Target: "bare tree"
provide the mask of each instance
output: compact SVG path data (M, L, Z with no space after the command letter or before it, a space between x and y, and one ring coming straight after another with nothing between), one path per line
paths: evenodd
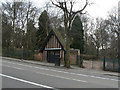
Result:
M89 34L92 36L90 36L92 39L91 43L92 42L93 42L95 46L97 51L96 55L99 56L100 54L100 52L99 52L101 49L101 55L104 56L105 55L105 51L108 47L108 43L109 39L108 31L106 30L108 25L106 22L107 21L101 18L96 18L94 24L90 27L92 27L92 33ZM89 32L91 32L90 30Z
M12 27L11 38L11 46L12 48L15 47L13 48L17 47L21 48L24 45L20 43L24 43L22 41L22 37L23 39L25 35L26 36L26 40L27 44L25 45L28 49L28 46L30 46L28 43L28 41L31 41L30 35L30 31L28 29L28 24L30 20L34 21L32 22L35 23L35 21L37 17L36 18L37 14L37 8L34 6L33 5L31 2L18 2L10 1L12 2L8 2L2 3L3 8L2 12L6 15L7 15L8 19L7 18L8 22L9 23L10 23ZM20 45L18 47L18 44L19 43ZM19 42L17 44L16 42L17 42ZM26 30L26 34L25 32Z
M92 39L90 39L91 35L90 37L90 32L91 34L94 27L94 24L92 20L91 21L89 15L84 14L81 16L82 24L83 24L84 36L85 44L84 53L87 53L85 54L89 53L89 49L91 49L90 44L92 43ZM88 45L89 45L89 46L88 47ZM91 52L90 51L90 53L91 53Z
M71 29L72 23L74 19L77 14L82 14L83 10L84 11L88 4L88 0L86 0L85 4L82 9L75 11L74 12L73 7L74 5L76 0L62 0L64 1L53 0L55 1L51 0L51 3L55 6L59 8L63 11L64 14L63 18L64 16L64 24L66 36L66 48L65 63L65 67L70 68L70 37L69 33Z
M7 3L2 3L3 9L3 11L2 12L7 15L8 19L8 23L11 23L12 27L11 40L11 44L12 48L15 48L15 34L16 28L19 28L16 26L20 26L21 25L17 25L19 21L19 18L18 20L20 6L22 5L22 2L5 2Z
M119 21L118 25L119 37L118 42L118 46L120 46L120 1L118 3L118 23ZM118 49L118 57L120 60L120 47ZM120 65L119 64L119 66L120 66Z
M118 58L120 58L120 49L119 51L120 47L120 44L119 46L120 40L120 29L118 28L119 26L118 18L119 20L118 15L118 7L117 9L116 7L112 9L108 16L108 20L105 21L109 24L109 30L111 33L112 34L116 37L117 35L117 40L118 44L117 47L117 51L118 55L117 53Z
M26 35L27 47L25 48L29 48L29 44L30 38L29 39L30 33L30 32L28 28L28 25L30 20L34 21L37 11L36 7L33 6L32 2L28 1L30 2L26 3L26 7L25 5L26 9L26 13L25 11L26 15L26 20L25 18L26 24L26 28L27 32Z

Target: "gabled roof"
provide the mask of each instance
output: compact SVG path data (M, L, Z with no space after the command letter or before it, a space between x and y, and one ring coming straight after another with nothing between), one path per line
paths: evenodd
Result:
M52 35L55 35L56 38L60 44L62 48L62 50L66 51L65 50L65 41L61 35L58 30L51 30L49 34L45 40L43 44L40 49L40 52L44 52L42 51L44 50L46 45L47 45L47 43Z

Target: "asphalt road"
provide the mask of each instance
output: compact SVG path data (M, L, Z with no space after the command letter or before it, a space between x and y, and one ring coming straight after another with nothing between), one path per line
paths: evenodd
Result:
M53 89L62 88L118 88L118 77L102 75L98 74L86 73L82 71L74 71L74 69L72 70L62 69L51 67L42 66L38 65L30 64L21 62L11 61L4 59L2 61L2 74L1 72L0 76L2 76L2 88L49 88Z

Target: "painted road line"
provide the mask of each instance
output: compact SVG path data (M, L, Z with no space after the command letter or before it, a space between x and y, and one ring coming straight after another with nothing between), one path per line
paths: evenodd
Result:
M29 81L22 79L10 76L4 74L0 74L1 76L12 79L26 83L31 84L37 86L44 87L42 88L46 88L55 89L52 87L48 86L37 83Z
M61 71L50 69L48 70L51 70L52 71L64 73L74 75L80 76L89 77L100 79L109 80L116 81L120 81L116 79L107 78L95 76L92 76L83 74L73 73L69 72ZM40 69L47 70L47 69L42 68L38 68Z
M24 70L22 68L11 66L5 65L1 65L3 66L16 69L20 70Z
M45 73L36 72L34 73L45 75L55 77L64 79L76 81L83 82L87 82L87 81L76 79L69 78L65 77L57 76L58 75L53 75ZM18 69L20 68L10 66L4 65L4 66L12 68ZM23 69L22 68L22 70L23 70Z
M15 64L19 65L24 66L35 68L43 70L47 70L57 72L69 74L74 75L82 76L86 77L90 77L99 79L108 80L116 81L120 81L120 80L116 79L107 78L95 76L88 75L84 74L74 73L63 71L51 69L44 68L38 67L27 65L16 63L4 61L2 61L8 63Z
M60 78L70 80L82 82L87 82L87 81L76 79L69 78L60 76L48 74L44 73L36 72L36 73L49 76Z

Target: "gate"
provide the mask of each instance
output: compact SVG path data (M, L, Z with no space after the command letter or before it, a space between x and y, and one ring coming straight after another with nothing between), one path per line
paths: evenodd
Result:
M48 51L48 62L51 63L55 63L55 66L60 66L60 51Z
M118 59L116 59L106 58L104 56L103 61L103 70L111 71L120 72L120 60Z

